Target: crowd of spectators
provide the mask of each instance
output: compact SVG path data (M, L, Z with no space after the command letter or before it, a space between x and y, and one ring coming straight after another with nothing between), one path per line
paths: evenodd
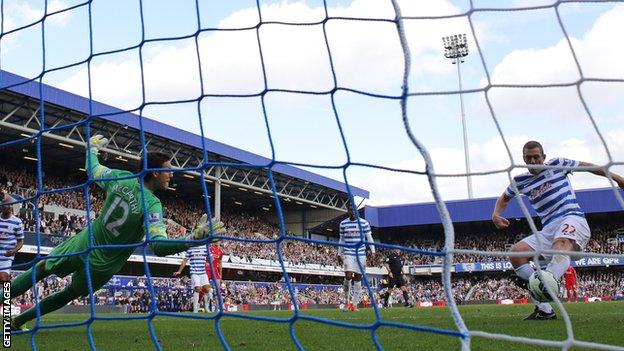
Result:
M616 274L612 274L612 272L604 271L593 271L591 272L579 272L577 278L578 290L579 296L611 296L616 299L624 299L624 273Z

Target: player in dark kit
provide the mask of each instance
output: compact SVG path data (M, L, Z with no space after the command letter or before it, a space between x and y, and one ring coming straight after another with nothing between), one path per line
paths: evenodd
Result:
M106 147L108 140L99 134L90 138L90 148L86 153L86 168L101 189L106 192L106 199L99 215L92 221L91 232L86 228L54 248L46 259L39 262L14 280L10 297L14 298L24 293L32 287L34 283L54 274L59 277L72 276L71 283L64 289L41 300L38 307L34 306L13 319L11 323L11 329L20 331L22 325L31 320L63 307L73 300L98 290L120 271L137 246L113 248L98 248L102 246L125 244L139 244L146 238L152 240L149 244L157 256L164 256L188 250L192 246L206 244L198 242L188 244L186 240L204 240L212 231L216 235L225 234L225 228L222 222L216 220L209 224L207 213L201 218L198 226L183 240L167 239L166 226L163 219L161 202L153 192L167 189L173 174L171 171L159 172L146 172L143 176L144 185L129 171L112 169L100 164L98 158L98 152ZM170 155L158 152L147 152L147 168L172 168ZM87 283L90 278L91 286Z
M409 301L407 284L403 272L403 262L396 252L391 252L384 262L384 265L388 271L388 276L387 283L381 285L382 287L387 289L386 293L382 295L384 299L384 306L387 307L389 299L391 295L396 287L400 288L402 292L405 301L404 306L409 307L413 306Z

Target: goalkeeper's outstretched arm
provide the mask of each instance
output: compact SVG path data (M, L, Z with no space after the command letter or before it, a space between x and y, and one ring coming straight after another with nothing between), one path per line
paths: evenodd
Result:
M100 150L106 147L109 140L100 135L97 135L90 138L90 147L86 150L85 167L86 171L87 169L87 174L90 174L94 180L102 179L109 177L111 173L111 169L99 163L98 155ZM105 189L109 182L96 181L96 183L100 188Z
M194 230L182 239L167 239L166 227L161 219L149 224L148 231L148 237L152 240L159 240L157 241L150 241L150 245L152 249L157 256L165 256L185 251L192 247L206 244L203 240L209 237L212 232L216 236L220 236L225 234L225 229L224 225L221 221L213 220L211 225L205 221L208 216L204 215ZM158 208L162 214L162 209L159 202ZM162 216L150 216L150 218L159 218ZM212 241L218 241L215 237ZM201 242L190 242L201 240Z
M205 244L205 242L187 242L191 240L196 241L202 240L212 235L223 235L225 231L224 224L220 221L213 220L209 225L207 215L203 216L194 230L182 240L176 239L168 239L163 217L162 205L159 199L153 197L145 211L147 228L143 227L143 232L147 234L151 248L157 256L164 256L186 251L189 247ZM144 172L143 166L146 162L148 169L160 168L171 169L171 155L160 152L147 152L147 160L141 160L139 171L143 172L143 180L145 188L154 191L167 189L172 175L171 171L151 172ZM89 146L86 159L86 168L96 181L117 175L111 169L100 164L98 158L98 153L107 146L109 140L100 135L95 135L89 139ZM108 182L98 181L98 185L106 190Z

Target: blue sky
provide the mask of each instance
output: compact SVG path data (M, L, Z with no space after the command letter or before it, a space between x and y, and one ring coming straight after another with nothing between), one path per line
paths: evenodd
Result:
M472 22L492 84L548 84L576 82L580 77L556 17L554 7L527 11L475 11L468 17L404 21L412 58L410 92L457 90L457 68L442 56L441 36L468 32L471 53L461 67L464 89L479 89L489 86L470 26ZM342 127L352 161L408 170L424 170L422 159L407 137L402 123L399 101L340 91L334 95L339 120L333 114L330 95L307 95L271 92L264 97L277 160L316 165L342 166L347 160L337 121ZM142 104L139 49L103 55L98 54L141 44L142 33L139 1L95 0L90 9L86 6L45 18L45 63L46 71L88 59L91 47L95 55L91 62L93 98L124 109L134 109ZM254 94L262 91L264 85L255 28L245 31L207 31L192 39L147 41L142 48L146 101L171 101L196 98L200 93L198 51L200 55L205 93ZM542 140L548 156L562 156L600 163L607 162L606 154L573 86L565 88L490 88L487 93L516 163L520 163L520 146L528 139ZM384 95L400 95L404 59L394 23L332 20L325 25L338 86ZM334 87L322 26L288 26L263 23L259 32L269 88L326 92ZM624 4L569 3L557 7L586 77L624 79L624 68L618 62L623 50L610 44L623 29ZM194 1L147 1L143 1L144 36L146 40L192 35L199 28L224 28L253 27L259 22L255 1L200 1L199 22ZM463 149L458 95L417 96L408 100L408 113L413 132L432 154L437 173L464 174ZM242 98L204 98L200 109L207 137L270 157L269 140L259 97ZM482 172L503 169L511 164L486 103L485 92L464 94L472 170ZM349 182L371 191L370 204L389 204L432 200L428 186L423 176L399 174L367 167L348 167ZM622 84L585 82L581 89L615 161L623 161ZM37 76L43 69L41 24L3 36L0 45L0 68L28 77ZM263 21L313 22L324 19L323 1L260 1ZM196 102L145 107L143 115L198 133L199 117ZM381 18L393 19L391 1L375 0L327 1L330 16ZM469 1L399 1L404 16L430 16L451 15L468 11ZM37 20L43 13L44 1L11 1L4 1L4 32ZM45 74L44 82L87 97L86 63ZM498 196L507 183L507 174L473 177L476 196ZM466 197L465 177L440 178L441 191L446 200ZM475 8L549 5L554 1L480 1L474 1ZM607 186L606 181L582 174L574 177L576 188ZM56 0L48 1L49 12L77 5L80 1ZM313 169L318 172L340 180L342 171ZM89 36L89 16L94 30Z

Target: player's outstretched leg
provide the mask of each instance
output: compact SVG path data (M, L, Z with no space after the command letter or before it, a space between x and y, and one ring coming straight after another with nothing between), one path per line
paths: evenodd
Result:
M45 298L39 302L40 315L42 316L48 313L56 310L66 305L73 300L79 297L89 295L89 290L86 275L86 271L84 268L72 274L72 281L69 286L62 290ZM96 274L92 268L91 281L92 291L97 291L113 276L115 272L97 272ZM36 318L36 306L34 306L12 320L11 327L18 329L27 322Z
M45 270L45 261L40 261L34 266L22 273L12 281L11 288L11 298L14 298L23 294L33 286L32 271L35 270L35 282L40 281L51 274Z
M45 298L39 302L40 313L42 316L48 313L56 310L66 305L73 300L81 296L73 290L71 286L61 291L51 295ZM36 318L36 305L25 311L25 312L14 318L11 324L12 329L17 330L21 329L21 326L27 322Z

